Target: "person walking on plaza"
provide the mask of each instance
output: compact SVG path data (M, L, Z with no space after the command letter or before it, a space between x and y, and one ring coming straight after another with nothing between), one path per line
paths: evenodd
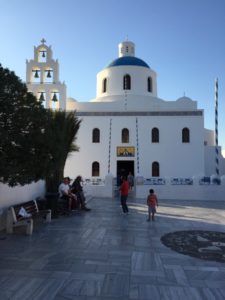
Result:
M154 221L155 220L156 206L158 206L158 200L156 194L155 194L153 189L150 189L149 192L149 194L147 198L148 212L148 217L147 221L153 220L151 221Z
M128 181L127 181L125 176L123 176L122 179L122 183L120 187L120 196L122 209L124 214L128 214L129 212L128 207L126 201L127 203L127 199L129 190L129 186Z

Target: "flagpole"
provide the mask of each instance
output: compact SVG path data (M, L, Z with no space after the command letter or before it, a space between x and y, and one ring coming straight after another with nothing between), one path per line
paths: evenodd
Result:
M219 157L218 140L218 78L216 78L215 83L215 167L216 175L219 176Z

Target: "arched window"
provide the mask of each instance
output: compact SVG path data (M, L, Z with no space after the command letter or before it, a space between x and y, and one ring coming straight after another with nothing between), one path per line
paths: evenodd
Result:
M190 132L188 128L183 128L182 131L182 142L185 143L189 143L190 141Z
M92 176L95 177L99 176L100 172L99 167L99 163L96 161L92 163Z
M152 177L159 177L160 172L159 171L159 163L157 162L153 162L152 165Z
M92 134L92 142L95 143L99 143L100 141L100 130L98 128L94 128Z
M104 78L102 84L102 93L106 93L107 89L107 78Z
M130 75L126 74L123 79L123 89L126 90L130 90L131 88L131 79Z
M148 76L147 83L148 92L152 92L152 79L153 78L149 77Z
M152 131L152 143L159 143L159 129L157 128L153 128Z
M122 129L122 143L129 143L129 130L127 128L123 128L125 129Z

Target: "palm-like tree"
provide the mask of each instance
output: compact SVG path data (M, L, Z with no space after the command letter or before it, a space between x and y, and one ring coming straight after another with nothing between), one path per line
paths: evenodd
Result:
M60 183L63 177L63 174L66 161L69 154L74 151L79 151L79 148L76 144L77 135L81 122L76 115L75 111L68 112L64 111L58 111L48 110L47 117L45 132L45 144L44 146L46 150L47 156L45 157L46 161L45 167L46 181L46 192L57 192L59 183Z

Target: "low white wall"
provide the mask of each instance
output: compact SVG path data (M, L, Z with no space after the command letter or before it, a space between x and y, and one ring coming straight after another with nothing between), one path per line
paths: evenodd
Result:
M225 201L225 176L219 177L215 175L211 175L210 177L198 176L194 176L191 178L154 178L146 179L142 176L136 177L136 198L146 198L149 193L149 189L154 189L159 198L163 199L174 200L209 200L213 201L214 200ZM216 184L216 182L220 182L220 184Z
M110 174L108 174L105 178L104 182L102 182L99 184L85 184L84 186L84 190L86 197L90 197L111 198L113 197L113 193L114 183L113 185L114 180L112 175Z
M109 187L105 185L85 185L84 190L86 198L87 197L91 197L108 198L112 198L113 194L112 191L112 187L113 186Z
M1 230L6 227L5 226L6 211L9 206L19 203L28 201L32 199L36 199L37 197L41 197L45 195L45 183L44 181L40 181L38 182L23 186L10 187L7 185L0 183L0 230Z
M0 209L6 207L17 204L18 203L28 201L32 199L34 199L40 196L44 196L45 192L45 183L44 181L40 181L38 182L23 186L10 187L1 183L0 184Z
M225 201L225 184L217 185L198 185L192 184L194 185L136 185L136 198L147 198L148 193L150 188L153 188L157 195L159 199L178 200L209 200L213 201L214 200Z
M135 198L140 198L142 199L147 197L150 188L154 189L160 199L177 200L214 200L225 201L225 176L221 176L221 185L213 184L199 184L200 177L194 177L190 180L194 183L190 184L171 184L170 179L164 179L158 182L162 182L165 184L148 184L144 178L136 178L136 184L134 194ZM86 194L89 198L95 197L104 198L111 198L114 196L114 192L117 191L116 195L118 195L118 188L115 187L115 181L111 175L108 175L105 179L105 181L100 184L88 184L84 185L84 190ZM213 175L211 179L212 181Z

